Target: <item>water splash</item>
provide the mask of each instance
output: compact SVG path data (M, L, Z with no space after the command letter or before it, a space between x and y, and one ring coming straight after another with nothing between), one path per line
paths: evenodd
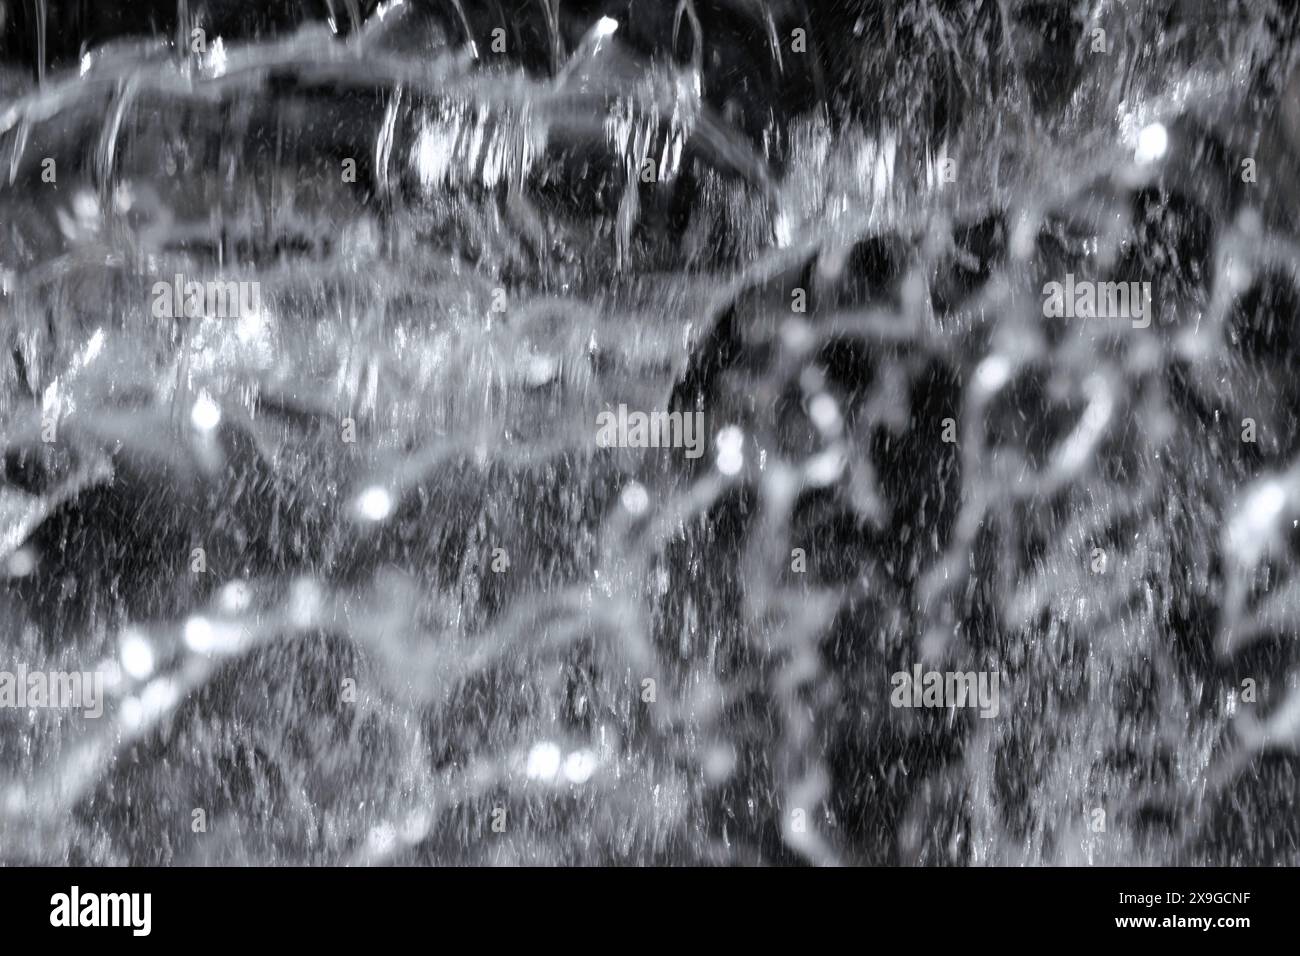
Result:
M1231 99L1265 46L1257 23L1220 23L1222 63L1180 59L1173 33L1122 51L1125 78L1080 57L1057 112L1032 68L987 38L1025 28L905 3L922 54L864 48L870 24L812 19L832 89L854 108L774 106L807 66L790 45L790 4L735 4L739 26L688 0L664 10L661 56L645 56L645 21L574 23L563 4L532 0L544 72L475 47L478 13L453 2L444 22L416 3L364 12L347 0L347 42L337 20L275 35L222 38L221 56L177 57L156 40L96 49L45 80L44 8L36 19L37 80L0 105L10 187L2 192L0 401L6 482L0 490L0 621L33 664L98 662L121 671L102 727L57 714L0 742L0 847L31 859L186 862L481 861L477 828L498 806L534 817L502 852L519 859L976 863L1258 861L1286 856L1287 830L1260 806L1287 796L1282 750L1295 738L1294 662L1282 652L1254 667L1270 709L1250 712L1227 662L1293 628L1297 596L1289 584L1294 438L1277 422L1252 461L1238 437L1247 410L1288 407L1284 327L1300 268L1282 191L1228 206L1204 168L1207 130L1294 158L1289 129ZM1147 337L1093 322L1045 326L1038 291L1065 269L1150 277L1167 307ZM1004 674L1003 720L891 710L888 674L919 658ZM597 414L616 407L705 413L709 448L698 464L671 449L597 447ZM211 802L235 766L242 782L201 850L154 818L132 835L83 808ZM175 278L260 284L256 316L154 315L155 283ZM1213 829L1243 807L1274 844L1216 843ZM1105 8L1112 36L1140 35L1149 12ZM192 9L180 0L175 50L187 51ZM1087 829L1088 808L1108 811L1108 839ZM57 160L59 190L40 187L45 156ZM875 88L877 60L906 81Z

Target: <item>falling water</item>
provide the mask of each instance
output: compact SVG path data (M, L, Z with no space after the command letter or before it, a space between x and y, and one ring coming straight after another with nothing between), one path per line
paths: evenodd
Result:
M191 48L191 19L189 9L189 0L177 0L176 19L176 49L179 55L184 56Z
M354 35L360 29L362 18L358 2L358 0L345 0L345 4L347 9L351 31Z
M191 58L189 0L175 3L176 50L143 33L46 40L46 0L37 0L29 74L0 88L0 149L10 165L0 196L0 669L103 674L105 711L6 706L0 681L0 862L802 862L825 863L1297 862L1293 813L1297 597L1289 529L1300 515L1289 326L1300 296L1295 210L1300 138L1290 19L1268 4L1251 13L1166 4L1092 5L1088 20L1017 4L682 3L647 8L522 0L501 25L487 4L345 2L350 30L297 17L232 25ZM1147 330L1122 321L1047 319L1041 290L1067 274L1150 282L1160 311ZM997 716L896 706L890 678L913 667L1001 676ZM630 412L676 414L661 444L599 431ZM174 807L208 809L208 839L196 841ZM500 841L483 839L498 807L520 822ZM1246 149L1261 177L1241 179Z
M563 39L560 32L559 13L559 0L538 0L544 16L549 50L551 59L550 61L552 73L558 74L562 67L564 58Z
M45 76L46 53L47 5L48 0L27 0L34 5L34 19L36 62L36 73L38 85L43 85Z

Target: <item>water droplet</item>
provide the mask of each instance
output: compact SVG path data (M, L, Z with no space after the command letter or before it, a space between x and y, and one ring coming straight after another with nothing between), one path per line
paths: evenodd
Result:
M35 552L30 548L25 547L18 550L9 557L6 566L7 575L12 578L24 577L36 569L37 561Z
M814 344L815 338L807 322L797 318L788 318L781 325L780 333L783 345L792 351L797 352L804 352Z
M823 487L834 483L843 473L846 463L846 457L843 448L836 446L824 451L810 459L807 463L805 469L806 480L811 485L817 487Z
M1276 480L1267 480L1252 492L1234 519L1228 531L1228 547L1246 566L1253 566L1267 549L1276 532L1276 525L1287 503L1287 491L1284 485Z
M537 387L543 386L554 380L559 370L559 363L554 357L547 355L537 355L529 357L526 365L525 374L526 381L530 386Z
M827 393L823 392L816 395L809 404L809 415L815 425L823 432L834 432L838 431L841 421L839 409L835 399Z
M1001 388L1010 378L1011 370L1011 362L1003 355L995 354L987 357L979 365L976 372L976 380L978 387L987 392L994 392Z
M541 780L553 780L559 772L562 758L560 748L551 742L543 742L534 745L530 751L527 759L526 774L530 779Z
M214 643L213 630L211 624L207 619L200 616L195 616L187 620L183 628L183 638L186 645L195 652L202 653L211 649Z
M715 440L717 448L717 467L724 475L735 475L740 471L744 463L743 448L744 434L737 426L727 426L720 431Z
M202 432L211 432L218 426L221 420L221 409L206 392L201 392L192 407L190 416L193 427Z
M570 753L565 760L563 767L563 774L570 783L580 784L587 782L592 776L597 768L598 762L594 753L586 749Z
M1139 133L1135 158L1138 163L1147 164L1157 161L1166 154L1168 147L1168 134L1164 124L1154 123L1143 128Z
M636 482L631 482L622 491L620 495L620 501L623 507L631 514L637 516L643 514L648 506L649 499L647 490L640 484Z
M377 522L382 521L389 517L394 509L391 495L386 489L378 486L372 486L362 492L357 501L357 508L362 517L370 521Z
M143 634L133 629L128 629L122 636L120 644L121 665L128 675L137 680L144 680L152 674L155 664L155 657L151 645Z

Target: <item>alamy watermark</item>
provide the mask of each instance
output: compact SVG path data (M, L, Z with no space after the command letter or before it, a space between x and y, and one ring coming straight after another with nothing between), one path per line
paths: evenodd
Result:
M600 448L684 448L687 459L698 459L704 452L704 424L702 412L630 411L625 404L620 404L616 411L608 410L598 413L596 421L597 428L596 443Z
M1144 329L1150 326L1152 314L1152 294L1150 282L1095 282L1091 280L1076 280L1072 273L1067 273L1064 282L1050 281L1043 286L1043 315L1047 317L1094 318L1115 318L1132 319L1134 329Z
M0 671L0 708L59 708L82 709L86 718L102 717L104 702L104 675L100 672L28 671L21 666L17 672Z
M988 718L996 717L999 712L999 672L944 672L934 671L924 672L921 663L913 664L911 673L902 670L891 675L891 684L894 688L890 697L891 706L898 708L952 708L979 707L979 717Z
M99 927L114 927L129 928L136 937L148 936L151 932L152 894L148 892L114 893L81 892L79 886L73 885L68 893L56 893L51 898L50 925L57 928Z
M204 282L187 280L183 274L176 274L172 281L156 281L152 288L152 313L155 318L163 319L209 317L214 318L251 319L261 315L260 283L256 281L210 280Z

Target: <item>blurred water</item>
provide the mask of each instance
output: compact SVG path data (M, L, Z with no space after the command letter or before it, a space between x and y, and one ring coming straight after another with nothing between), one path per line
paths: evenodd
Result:
M1296 862L1294 609L1287 524L1298 515L1290 328L1296 305L1295 168L1300 151L1291 18L1266 5L1096 3L1072 17L1044 5L913 0L883 5L689 2L653 14L627 3L330 3L240 11L213 1L111 11L77 2L4 9L0 123L0 407L7 482L0 488L0 666L104 672L107 714L0 707L0 860L56 862L732 862L1011 863ZM1041 286L1066 273L1152 282L1160 309L1152 328L1042 318ZM1000 717L891 709L889 676L913 663L1003 675ZM597 415L619 407L703 412L707 451L598 447ZM157 283L256 283L257 310L159 317ZM1243 417L1259 422L1258 442L1241 441Z

